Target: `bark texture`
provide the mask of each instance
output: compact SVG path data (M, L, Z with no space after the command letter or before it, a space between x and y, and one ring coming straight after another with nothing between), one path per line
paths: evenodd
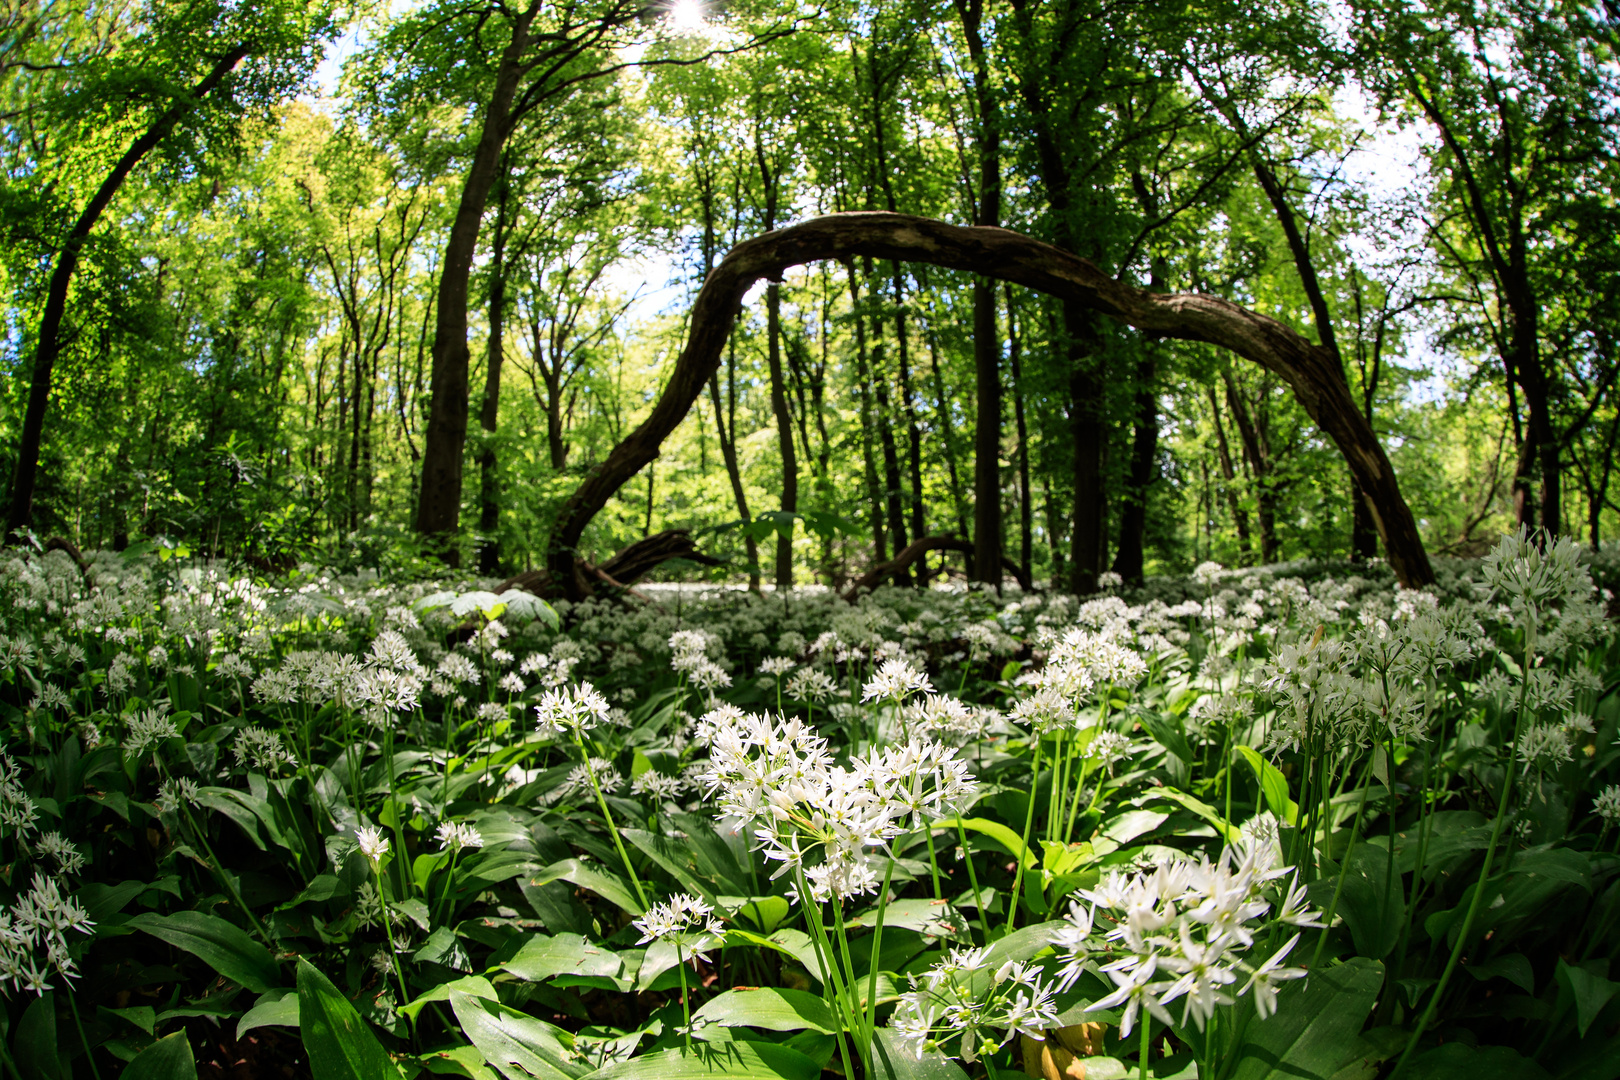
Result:
M787 268L815 261L863 256L933 264L1014 282L1104 314L1158 336L1220 345L1284 378L1308 413L1338 445L1369 499L1391 565L1401 582L1411 588L1431 584L1435 577L1387 456L1325 352L1282 323L1222 299L1194 294L1159 294L1117 282L1088 261L1030 237L1004 229L957 226L931 219L893 213L853 212L819 217L748 240L734 247L708 277L695 302L687 343L650 415L590 471L562 509L548 548L548 564L557 580L583 585L572 555L590 521L625 482L658 456L660 445L686 415L718 365L744 293L760 278L778 278Z

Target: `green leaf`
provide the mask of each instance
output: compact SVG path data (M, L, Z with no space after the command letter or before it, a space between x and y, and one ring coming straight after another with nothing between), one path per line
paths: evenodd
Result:
M1314 1080L1328 1080L1362 1051L1360 1032L1385 978L1382 963L1357 956L1339 966L1313 971L1308 978L1288 984L1279 994L1277 1013L1264 1021L1252 1018L1246 1027L1247 1035L1237 1053L1231 1080L1265 1080L1277 1076Z
M120 1080L196 1080L197 1074L194 1056L184 1031L179 1031L153 1042L133 1058L120 1074Z
M398 1010L413 1020L428 1003L436 1001L448 1001L451 991L458 991L489 1000L498 1000L497 992L489 980L481 976L474 975L464 977L440 984L427 991L408 1004Z
M1246 760L1255 774L1267 806L1279 821L1291 825L1297 825L1298 806L1289 798L1287 780L1276 766L1266 761L1251 747L1239 744L1234 748Z
M1101 836L1114 841L1119 844L1124 844L1150 833L1168 819L1169 815L1149 810L1133 809L1109 819L1101 828Z
M790 1031L811 1030L829 1034L835 1033L840 1028L822 997L798 990L770 988L740 988L726 991L703 1005L693 1016L694 1023L701 1020L727 1027L745 1026L774 1031Z
M1037 863L1036 856L1025 848L1021 835L1002 823L983 818L949 818L935 822L935 828L955 829L958 824L966 830L981 833L996 843L1016 859L1022 859L1026 870L1032 869Z
M1462 969L1479 981L1486 981L1492 978L1501 977L1516 985L1528 993L1534 993L1534 974L1529 960L1521 953L1509 953L1482 963L1464 965Z
M1135 717L1155 740L1184 762L1191 764L1196 756L1185 734L1177 720L1147 709L1143 709L1135 712Z
M736 916L741 916L750 920L765 934L774 931L791 912L791 906L785 898L777 896L755 897L720 896L720 906L729 910Z
M572 1080L585 1070L566 1061L573 1037L554 1026L514 1009L457 990L450 993L450 1003L462 1030L483 1055L485 1060L510 1080Z
M967 1080L967 1075L956 1062L937 1051L925 1051L921 1058L913 1058L908 1050L898 1045L898 1040L891 1030L884 1028L876 1031L872 1049L872 1073L875 1080Z
M18 1024L15 1040L16 1060L24 1080L68 1080L69 1074L63 1065L58 1050L54 992L47 991L29 1004Z
M299 960L297 971L299 1022L303 1045L308 1055L314 1080L390 1080L400 1075L392 1060L355 1008L322 973L306 960Z
M1230 842L1234 842L1239 839L1241 834L1239 829L1224 819L1214 807L1186 793L1170 787L1153 788L1151 796L1173 802L1186 808L1212 825L1223 838Z
M1383 959L1397 944L1405 918L1405 906L1401 880L1389 876L1389 852L1381 847L1363 841L1348 855L1343 866L1344 880L1338 903L1338 910L1350 932L1358 954L1373 959Z
M125 925L143 931L201 959L222 976L256 993L267 992L280 981L278 966L268 950L235 925L217 917L194 911L183 911L167 916L145 913L132 917Z
M1537 1063L1523 1057L1511 1048L1503 1046L1470 1047L1462 1043L1447 1043L1414 1057L1403 1075L1407 1080L1546 1080L1549 1074Z
M274 991L275 996L259 1001L241 1017L237 1024L236 1037L239 1041L246 1032L262 1026L273 1026L298 1027L300 1022L299 1001L297 993L292 991Z
M553 936L535 934L527 940L515 955L499 966L520 979L536 982L559 975L619 977L623 970L623 961L616 953L592 944L580 934L565 933Z
M819 1080L821 1069L812 1059L789 1048L769 1043L734 1041L713 1044L695 1045L689 1050L677 1049L639 1056L611 1064L587 1075L583 1080L712 1080L717 1076L756 1078L760 1080Z
M1589 1027L1619 990L1620 985L1581 967L1572 966L1560 959L1556 971L1556 977L1560 985L1572 995L1576 1005L1579 1036L1585 1038Z
M106 922L108 918L121 912L128 903L150 887L146 882L127 880L115 886L96 883L87 884L74 895L84 908L91 922L98 924Z
M726 935L726 943L752 945L772 949L792 958L805 968L808 973L819 981L825 981L826 975L816 955L816 947L810 937L802 931L790 928L780 929L767 937L737 928L728 928Z
M570 858L553 863L528 879L530 885L536 887L558 880L564 880L593 892L631 914L638 915L643 914L643 909L621 878L616 875L586 864L575 858Z
M947 901L922 898L890 901L882 910L882 923L884 927L910 929L935 937L965 936L967 929L966 920L951 907ZM878 923L879 909L875 907L846 921L846 928L875 927Z

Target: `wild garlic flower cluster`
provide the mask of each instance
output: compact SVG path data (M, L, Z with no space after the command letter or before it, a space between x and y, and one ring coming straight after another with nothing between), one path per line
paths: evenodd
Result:
M297 757L283 745L279 733L255 726L241 728L232 745L232 752L238 767L271 776L277 775L283 767L297 769Z
M707 655L711 640L703 631L683 630L670 635L668 645L672 652L671 666L676 671L686 676L693 685L709 691L729 687L732 682L730 675Z
M20 769L8 752L0 748L0 830L0 836L9 833L22 838L37 830L38 808L24 788Z
M437 829L435 838L439 841L441 851L459 852L469 848L482 848L484 841L482 835L476 827L468 823L444 821L440 823Z
M1098 634L1076 626L1060 634L1045 627L1037 637L1048 652L1046 663L1039 671L1030 673L1019 681L1071 705L1069 712L1111 687L1133 687L1147 674L1148 664L1135 649L1115 639L1128 636L1129 630L1121 626Z
M1252 963L1247 955L1262 932L1274 923L1300 928L1322 928L1317 913L1306 904L1303 885L1272 885L1294 872L1278 864L1275 844L1258 838L1225 849L1215 862L1182 858L1160 863L1151 871L1128 875L1112 873L1096 887L1078 894L1089 907L1075 901L1052 941L1063 961L1058 974L1060 988L1066 989L1099 960L1107 961L1094 968L1113 982L1115 991L1089 1005L1088 1011L1125 1006L1120 1023L1121 1038L1128 1036L1143 1009L1165 1024L1175 1023L1166 1006L1179 998L1184 1001L1181 1025L1192 1019L1201 1031L1216 1008L1251 992L1262 1019L1274 1012L1279 983L1304 976L1305 970L1281 966L1299 938L1297 933L1261 964Z
M606 699L589 681L574 685L546 690L535 709L538 719L537 728L545 734L577 737L607 720L612 707Z
M980 1053L996 1054L1005 1039L1020 1033L1044 1042L1045 1030L1059 1025L1054 1003L1057 987L1042 977L1041 969L1010 960L991 972L986 948L956 948L920 977L910 976L910 991L901 996L889 1023L904 1048L917 1060L926 1052L946 1049L951 1040L961 1038L956 1052L966 1061L975 1061Z
M874 674L863 686L862 702L886 701L898 704L917 694L931 695L934 691L928 676L908 660L900 658L884 660Z
M709 762L698 778L710 796L718 795L717 817L752 830L756 844L768 860L780 864L772 877L801 872L812 897L818 901L855 896L876 889L880 880L875 850L919 823L948 815L968 799L977 785L954 750L932 739L918 738L853 759L848 767L835 764L824 740L801 719L746 714L732 706L706 715L699 723L700 738L710 746Z
M632 925L643 934L638 943L643 945L664 939L676 945L684 960L700 959L707 960L708 952L720 944L725 932L722 923L714 916L712 906L701 899L687 894L676 894L664 903L651 905L642 917L632 920Z
M89 935L94 925L76 898L63 896L57 880L36 871L29 890L17 899L10 908L0 913L0 983L8 985L11 991L30 991L39 996L53 987L47 981L53 971L70 980L78 975L66 935L69 931Z

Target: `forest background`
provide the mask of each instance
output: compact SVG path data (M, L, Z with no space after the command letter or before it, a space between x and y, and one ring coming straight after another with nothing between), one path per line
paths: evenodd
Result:
M541 566L560 508L585 476L649 413L685 342L696 289L733 244L810 216L867 209L1014 229L1081 256L1123 285L1220 297L1282 322L1325 350L1384 447L1429 553L1474 554L1515 521L1602 541L1620 513L1611 483L1620 419L1614 397L1620 231L1615 202L1616 12L1562 2L956 0L507 3L434 2L346 8L307 2L0 2L1 471L10 478L7 527L118 550L147 538L272 569L307 561L342 569L421 570L433 556L498 576ZM687 529L722 566L664 563L666 577L841 584L927 535L968 538L1031 578L1091 592L1100 573L1180 572L1205 559L1248 565L1307 556L1376 557L1379 536L1340 454L1278 375L1212 345L1145 334L1079 305L957 270L864 257L806 265L749 291L715 376L659 454L593 518L576 548L590 562L667 528ZM961 554L934 552L901 579L968 570Z

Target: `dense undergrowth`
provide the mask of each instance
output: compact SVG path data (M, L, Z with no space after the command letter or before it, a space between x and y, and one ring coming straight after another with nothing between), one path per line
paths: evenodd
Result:
M397 583L310 573L273 585L176 558L7 554L1 575L0 972L7 990L0 1067L11 1078L458 1075L610 1080L726 1075L951 1080L1021 1071L1048 1080L1119 1077L1620 1077L1620 856L1620 663L1604 608L1613 552L1594 563L1571 546L1509 538L1483 562L1447 564L1434 594L1402 592L1369 571L1305 566L1199 573L1118 597L885 589L849 605L832 594L671 591L552 608L476 581Z

